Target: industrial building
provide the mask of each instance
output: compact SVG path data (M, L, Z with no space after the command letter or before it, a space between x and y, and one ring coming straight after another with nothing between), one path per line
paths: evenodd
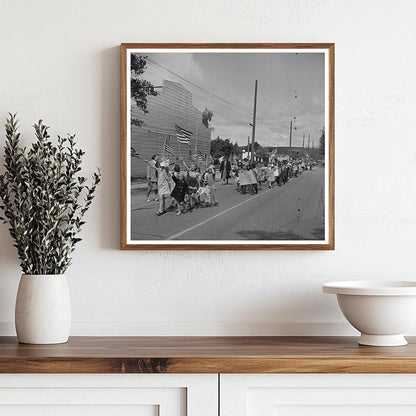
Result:
M159 154L182 165L181 158L188 164L197 162L204 169L205 163L209 163L211 132L202 122L202 112L193 105L192 93L179 83L170 81L164 79L162 88L157 89L157 96L148 96L147 113L143 113L132 101L131 119L143 120L144 124L140 127L131 122L131 146L144 159L149 160L153 154ZM146 175L146 164L140 158L132 157L131 162L131 179L134 181ZM178 141L178 128L188 132L189 144ZM170 154L166 149L172 150Z

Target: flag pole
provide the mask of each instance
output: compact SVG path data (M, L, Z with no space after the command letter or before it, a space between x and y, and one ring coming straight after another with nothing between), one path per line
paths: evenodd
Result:
M179 152L182 159L183 161L183 157L181 147L181 142L178 140L177 139L179 150Z
M164 160L165 158L165 154L167 139L167 138L165 135L164 142L163 151L162 156Z

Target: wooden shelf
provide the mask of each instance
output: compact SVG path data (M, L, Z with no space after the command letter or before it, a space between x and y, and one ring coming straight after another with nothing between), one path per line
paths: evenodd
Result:
M358 346L356 337L71 337L67 344L49 345L32 345L18 344L16 337L0 337L0 373L244 373L416 373L416 338L408 338L409 345L402 347L376 347Z

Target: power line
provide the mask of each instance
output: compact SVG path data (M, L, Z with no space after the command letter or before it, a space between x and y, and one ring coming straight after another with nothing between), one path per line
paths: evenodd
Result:
M221 97L198 85L164 66L159 63L148 57L147 56L147 60L151 62L155 65L170 73L178 78L199 89L219 100L231 106L248 115L252 116L252 113L247 110L243 109L237 105ZM266 121L262 117L257 116L258 119L263 122L265 127L273 133L282 136L282 133L275 131L268 126Z
M147 60L158 66L182 80L192 85L197 88L227 104L232 106L243 112L252 116L252 115L253 114L246 110L242 109L238 106L236 104L232 103L217 95L196 84L171 70L149 58L147 58Z

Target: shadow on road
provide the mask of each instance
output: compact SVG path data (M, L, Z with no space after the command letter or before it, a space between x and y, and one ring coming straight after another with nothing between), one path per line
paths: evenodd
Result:
M158 210L158 205L148 205L150 206L145 206L133 208L131 209L132 213L134 211L147 211L149 210L155 212Z
M320 228L315 228L312 232L312 233L314 237L313 239L320 240L324 240L325 238L325 231L323 227L318 227Z
M238 232L242 239L247 240L292 240L290 241L299 240L324 240L324 228L315 228L312 233L314 237L306 237L298 234L291 231L276 231L254 230L246 230Z

